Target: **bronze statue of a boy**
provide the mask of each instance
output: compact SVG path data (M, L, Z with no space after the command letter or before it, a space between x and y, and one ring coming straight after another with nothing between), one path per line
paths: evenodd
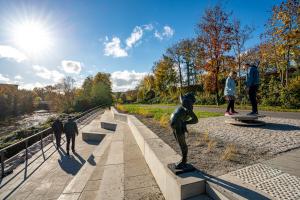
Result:
M187 132L187 128L186 125L189 124L193 124L198 123L198 119L194 112L193 111L193 105L196 101L195 97L193 93L187 93L187 94L181 97L181 106L180 106L173 112L171 116L170 123L174 135L177 142L178 142L181 149L182 155L182 159L180 163L176 165L175 169L183 169L188 166L187 165L187 160L188 148L185 139L185 132Z

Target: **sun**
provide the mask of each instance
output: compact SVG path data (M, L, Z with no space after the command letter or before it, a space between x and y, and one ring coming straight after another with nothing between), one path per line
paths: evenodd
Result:
M50 32L46 25L38 21L31 20L27 20L19 23L15 23L13 27L12 28L12 39L15 45L17 46L24 51L25 51L30 54L35 54L40 53L45 50L49 50L53 44L53 43Z

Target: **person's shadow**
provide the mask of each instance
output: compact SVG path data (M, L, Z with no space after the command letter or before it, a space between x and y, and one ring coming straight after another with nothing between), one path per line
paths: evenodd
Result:
M60 158L58 161L59 164L62 169L69 174L76 175L77 173L86 161L77 153L75 152L73 153L75 157L71 156L68 156L65 151L61 148L58 151L59 155L60 153ZM78 160L75 158L76 156L78 159Z

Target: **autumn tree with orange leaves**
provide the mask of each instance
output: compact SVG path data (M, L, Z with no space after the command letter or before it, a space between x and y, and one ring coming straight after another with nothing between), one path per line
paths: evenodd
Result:
M213 7L206 10L205 13L197 27L198 27L198 41L203 45L206 56L208 63L206 70L214 75L214 85L216 97L216 102L218 106L219 102L219 81L218 77L222 66L222 59L231 49L233 28L229 18L230 14L225 12L219 5Z

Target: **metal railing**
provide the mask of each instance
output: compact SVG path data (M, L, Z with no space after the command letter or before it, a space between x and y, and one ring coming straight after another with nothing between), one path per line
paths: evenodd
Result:
M44 146L43 141L45 138L51 137L51 141L53 142L53 131L51 127L50 127L24 139L13 144L0 150L1 166L1 174L0 179L4 177L5 175L5 161L8 161L12 159L16 156L21 152L25 150L25 161L27 164L28 158L28 150L29 146L28 145L31 140L38 138L37 143L35 139L34 143L30 145L33 146L39 142L40 144L40 150L42 151L44 150ZM73 118L74 119L76 123L81 124L86 119L97 112L102 108L105 106L99 106L88 110ZM5 153L9 151L8 150L16 148L22 145L26 147L25 148L21 150L11 157L10 158L6 160L5 155Z

